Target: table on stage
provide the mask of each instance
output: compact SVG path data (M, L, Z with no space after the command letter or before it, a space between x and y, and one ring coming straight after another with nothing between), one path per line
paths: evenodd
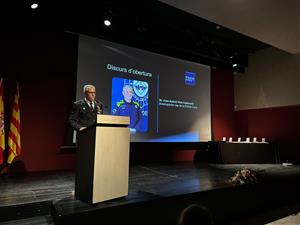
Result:
M250 163L254 164L259 163L280 163L280 160L278 150L276 143L272 142L230 142L218 141L214 141L209 143L211 155L210 160L215 163L234 164L244 164Z

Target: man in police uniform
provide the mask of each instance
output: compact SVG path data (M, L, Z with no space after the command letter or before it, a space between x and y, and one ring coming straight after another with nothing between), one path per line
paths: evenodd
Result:
M116 108L113 110L113 114L116 115L125 116L129 116L130 118L130 123L129 127L131 128L131 133L135 133L136 131L140 131L142 124L142 114L141 112L139 103L132 100L133 92L133 88L129 85L125 85L124 84L122 93L124 97L121 101L117 102Z
M101 102L97 102L95 99L96 95L96 90L95 86L88 84L83 87L83 91L85 95L85 98L77 101L73 104L73 107L69 117L69 123L74 130L79 131L80 131L95 124L96 122L96 115L99 114L103 114L103 106Z

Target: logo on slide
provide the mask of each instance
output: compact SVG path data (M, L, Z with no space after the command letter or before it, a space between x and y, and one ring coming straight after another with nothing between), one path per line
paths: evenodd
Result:
M141 98L147 95L148 91L148 84L149 83L145 82L134 80L133 83L133 88L136 95Z
M190 72L186 71L185 74L185 84L193 86L196 84L196 73L192 72Z

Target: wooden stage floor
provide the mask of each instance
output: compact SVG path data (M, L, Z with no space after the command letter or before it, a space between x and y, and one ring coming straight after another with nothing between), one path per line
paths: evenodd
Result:
M158 200L157 204L165 205L172 204L177 204L178 208L184 205L194 201L193 198L208 204L215 212L217 224L222 224L222 220L225 218L228 225L232 221L232 217L228 217L220 218L218 210L222 207L227 207L224 203L218 205L218 201L222 201L231 194L236 197L237 204L243 204L240 200L240 196L249 193L249 209L257 204L261 204L260 200L264 194L265 191L270 189L270 195L266 200L277 198L285 212L281 209L275 219L294 213L298 210L298 199L300 194L296 192L296 189L300 190L300 166L294 166L286 167L279 164L230 164L232 165L185 162L182 163L162 164L152 164L134 165L130 167L129 184L129 194L127 197L98 204L96 208L100 210L104 208L129 204L133 202L142 202L151 199ZM74 185L75 175L74 171L57 171L55 172L31 173L22 177L14 178L4 178L0 180L0 221L4 222L13 218L18 219L37 216L43 216L48 219L42 224L53 224L53 220L51 220L50 209L56 207L60 214L65 214L79 213L80 210L88 210L91 206L74 199ZM244 167L256 170L262 172L264 183L268 184L262 189L257 189L257 200L253 200L251 196L255 196L255 193L251 193L252 188L237 190L241 187L250 185L235 185L229 182L229 178L233 175L235 171ZM288 195L285 202L278 196ZM234 210L242 206L229 206ZM164 199L163 204L159 199ZM226 205L231 205L230 200ZM220 196L214 198L208 196ZM186 198L190 201L182 200ZM242 217L236 220L242 220ZM77 211L73 208L77 207ZM29 212L24 213L24 210ZM9 221L4 223L9 224Z

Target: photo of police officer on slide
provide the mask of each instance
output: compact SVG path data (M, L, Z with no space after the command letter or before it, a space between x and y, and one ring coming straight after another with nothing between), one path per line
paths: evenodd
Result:
M122 116L130 116L130 124L129 126L131 134L138 132L143 132L147 131L147 117L148 110L147 112L148 105L147 100L148 102L148 86L146 82L142 82L130 80L125 81L125 79L119 78L114 78L113 86L112 91L113 89L112 110L112 114ZM116 89L122 89L122 97L119 93ZM121 87L120 81L123 81Z

